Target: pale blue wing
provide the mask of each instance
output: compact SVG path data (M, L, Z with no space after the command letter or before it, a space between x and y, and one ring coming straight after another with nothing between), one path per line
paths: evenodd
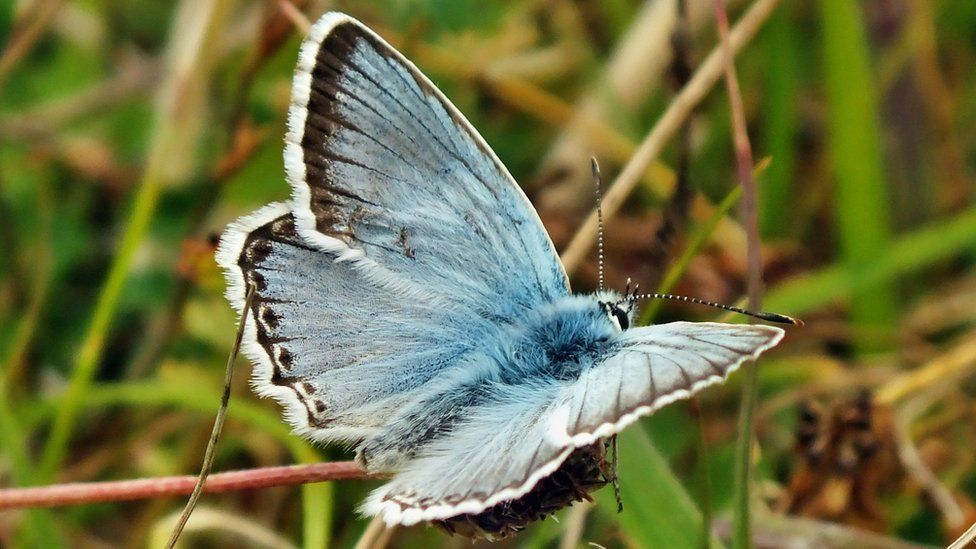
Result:
M285 152L286 172L294 194L290 205L273 205L238 221L224 233L217 259L227 272L230 299L241 311L246 283L257 282L259 292L247 319L244 348L256 365L254 384L258 393L274 396L285 405L288 422L312 438L357 440L369 436L423 385L490 338L522 312L569 293L566 276L539 219L520 189L477 133L417 69L372 32L344 14L327 14L315 24L303 45L294 81Z
M756 359L761 353L777 344L783 336L783 329L762 325L726 324L702 322L674 322L625 330L619 334L606 358L583 373L575 383L564 390L562 397L565 403L560 409L567 442L575 446L583 446L618 432L637 419L677 400L684 399L711 385L722 382L744 362Z
M505 321L568 293L567 277L538 216L509 173L472 126L418 69L373 32L345 14L329 13L316 22L302 48L294 82L285 153L286 174L293 189L293 205L299 233L307 243L352 263L364 273L380 265L386 274L426 288L468 309L473 315Z
M362 510L366 515L381 515L386 523L410 525L423 521L443 519L466 513L477 514L498 503L514 499L530 491L540 479L554 472L573 449L565 444L560 429L561 425L553 422L560 387L558 383L494 386L486 399L486 404L469 408L465 411L466 419L453 427L450 434L435 439L424 447L420 455L406 463L388 483L373 492L363 505Z
M709 323L679 322L624 330L616 335L604 357L598 359L575 380L549 379L523 385L493 386L490 403L466 410L468 418L447 435L432 441L387 484L374 492L362 507L365 514L382 515L387 523L413 524L420 521L442 519L465 513L479 513L495 504L514 499L528 492L539 480L555 471L571 452L618 432L640 417L723 380L744 362L755 358L780 340L784 332L776 327Z
M479 345L473 339L486 337L487 321L466 318L458 306L408 281L390 282L390 276L364 276L356 267L308 245L298 236L287 204L272 204L232 224L222 237L216 260L225 270L228 283L227 296L239 313L247 315L242 348L255 365L252 385L261 396L272 396L284 405L286 419L302 434L320 440L335 439L358 440L371 435L394 414L411 392ZM252 283L257 290L249 311L243 311L245 287Z

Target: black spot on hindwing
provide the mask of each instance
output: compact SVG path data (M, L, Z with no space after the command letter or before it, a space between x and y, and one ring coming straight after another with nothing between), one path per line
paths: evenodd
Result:
M272 256L276 245L285 245L313 251L297 235L293 217L290 212L248 233L237 262L244 277L245 286L253 284L256 290L248 314L252 317L257 341L272 364L270 382L274 385L290 388L307 408L309 425L324 427L329 423L323 418L327 408L324 402L308 398L315 393L313 386L292 376L293 356L287 346L290 339L276 335L284 316L277 307L282 302L266 295L268 287L263 271L266 263Z

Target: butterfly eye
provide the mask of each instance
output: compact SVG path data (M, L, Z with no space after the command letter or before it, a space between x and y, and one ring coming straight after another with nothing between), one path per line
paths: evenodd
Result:
M629 328L629 318L627 314L624 310L617 306L613 306L611 312L616 319L620 326L621 330L625 330Z

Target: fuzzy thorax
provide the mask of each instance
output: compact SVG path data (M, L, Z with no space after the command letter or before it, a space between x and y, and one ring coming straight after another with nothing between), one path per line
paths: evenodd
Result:
M524 321L512 327L511 337L499 339L505 344L499 361L499 380L507 384L518 385L524 383L551 380L575 380L601 356L605 356L616 335L621 332L621 324L614 315L614 308L622 297L618 293L600 292L599 294L567 296L551 304L532 312Z

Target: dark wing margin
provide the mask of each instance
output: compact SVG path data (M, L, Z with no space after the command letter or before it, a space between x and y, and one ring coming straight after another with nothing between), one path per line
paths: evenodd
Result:
M236 221L223 233L216 256L217 263L224 269L227 283L226 296L238 314L246 316L244 331L241 344L243 353L254 363L253 385L262 396L271 396L284 407L287 422L297 427L306 426L312 429L325 427L325 403L315 399L313 387L294 378L291 374L293 356L287 347L288 339L273 337L272 333L280 318L274 307L278 304L266 297L268 282L258 268L274 251L275 245L285 245L308 249L308 245L301 242L294 229L294 222L288 203L272 203ZM252 284L256 287L250 310L243 311L247 289Z
M390 285L391 276L367 276L353 262L337 260L336 256L313 247L298 236L290 204L272 204L231 224L222 236L216 259L224 269L228 285L227 296L238 313L246 316L241 348L255 365L251 383L259 395L272 397L285 407L285 418L300 434L319 441L341 440L354 441L370 436L435 376L454 366L486 337L483 331L471 332L477 323L456 323L465 313L441 297L401 281ZM252 283L257 290L249 310L243 311L245 288Z
M327 13L314 25L302 47L294 81L285 150L286 173L293 190L293 204L298 232L306 242L343 260L359 263L366 268L375 264L411 282L433 288L485 318L507 318L568 293L568 278L534 209L511 176L478 133L432 83L417 68L371 30L344 14Z

